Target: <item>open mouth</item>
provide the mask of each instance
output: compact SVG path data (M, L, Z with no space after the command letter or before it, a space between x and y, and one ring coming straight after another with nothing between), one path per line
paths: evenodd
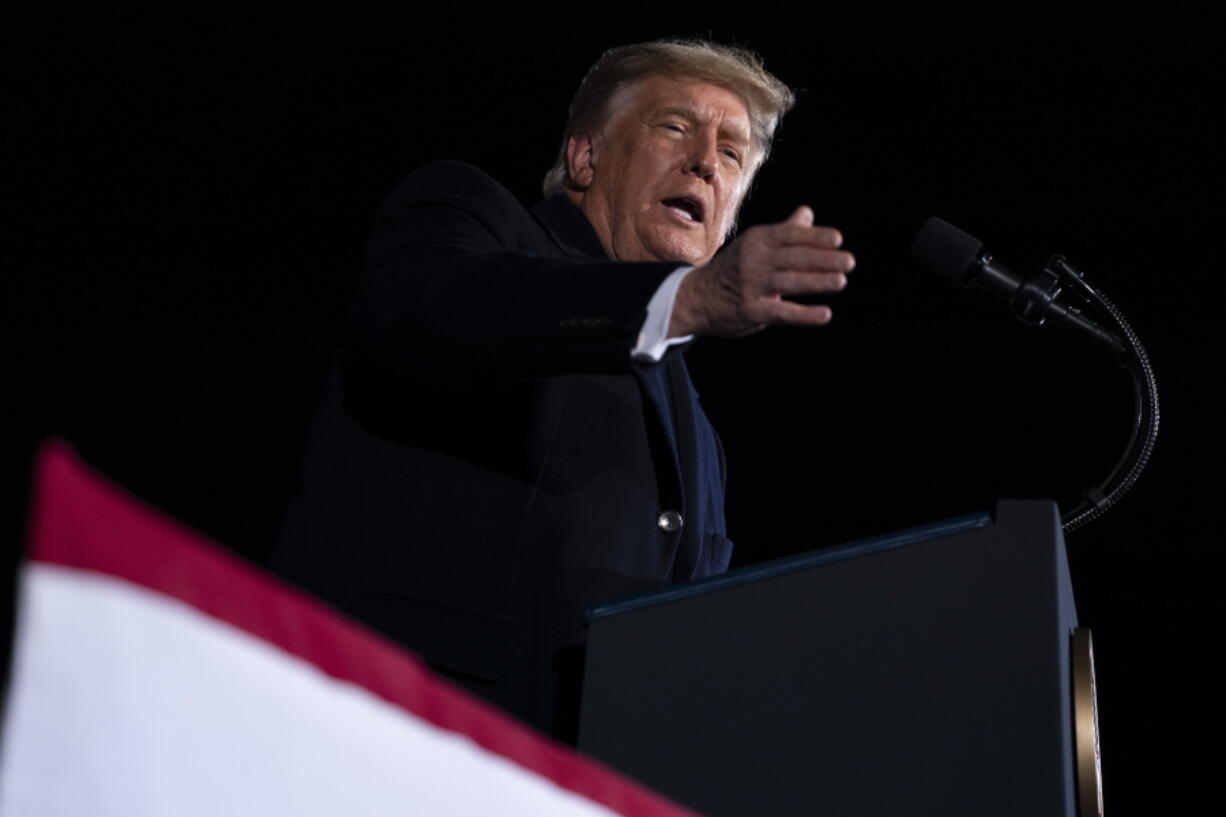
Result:
M696 223L702 223L704 215L702 202L696 198L688 197L666 198L661 203L684 219Z

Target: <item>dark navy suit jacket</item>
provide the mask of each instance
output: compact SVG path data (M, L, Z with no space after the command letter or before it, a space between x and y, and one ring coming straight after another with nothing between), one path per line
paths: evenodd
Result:
M676 264L610 262L585 216L562 195L527 210L489 176L468 165L448 161L418 169L389 196L376 221L347 339L312 430L298 494L288 513L273 567L346 611L410 647L451 678L545 731L566 732L575 702L569 695L573 651L584 639L582 611L588 604L725 571L732 547L725 537L723 456L677 349L658 364L634 363L630 355L650 297ZM660 520L670 510L684 521L677 531Z

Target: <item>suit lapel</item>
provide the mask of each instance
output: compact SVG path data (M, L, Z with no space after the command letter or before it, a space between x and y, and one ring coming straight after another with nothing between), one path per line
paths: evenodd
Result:
M687 487L687 506L693 507L688 487L696 484L698 453L695 449L696 435L695 420L691 395L691 382L682 356L678 353L671 356L665 365L670 391L672 415L675 426L675 455L682 465L681 470L682 484Z
M681 487L685 485L679 463L683 461L683 451L678 438L680 431L676 422L678 402L677 391L674 387L673 364L668 361L660 364L633 364L638 381L650 407L649 418L653 419L668 455L668 468L657 468L662 479L671 476L671 481L661 484L664 501L679 509L684 505L685 496ZM672 359L679 360L679 355L672 355Z
M691 390L691 382L682 356L679 352L670 356L665 365L670 391L673 422L675 426L675 460L679 465L688 533L692 534L699 529L699 515L703 512L697 495L699 455L697 448L697 432ZM676 580L687 580L694 575L701 549L701 544L695 535L684 535L675 561L674 576Z

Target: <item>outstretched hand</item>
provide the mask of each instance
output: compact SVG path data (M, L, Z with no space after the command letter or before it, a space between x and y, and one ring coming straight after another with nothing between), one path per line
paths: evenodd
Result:
M834 228L813 225L814 213L806 206L799 207L785 222L751 227L704 266L695 268L683 281L675 299L669 330L670 338L693 334L740 338L774 324L825 325L832 317L831 309L825 305L808 305L786 300L785 296L809 295L842 291L855 262L851 253L840 249L843 235Z

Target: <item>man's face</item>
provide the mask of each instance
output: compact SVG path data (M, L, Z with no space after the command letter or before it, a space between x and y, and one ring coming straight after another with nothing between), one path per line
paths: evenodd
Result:
M675 261L698 265L710 260L729 232L756 165L756 152L752 147L749 114L743 101L733 91L698 80L657 76L635 83L616 97L609 120L598 134L574 134L568 147L572 182L580 189L569 193L593 226L610 258L624 261Z

